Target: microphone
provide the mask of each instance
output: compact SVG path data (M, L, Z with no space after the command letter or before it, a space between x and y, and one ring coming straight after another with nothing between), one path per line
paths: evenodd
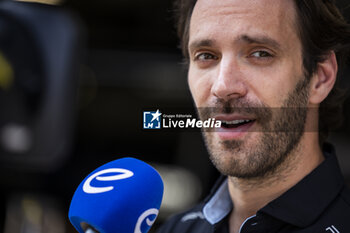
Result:
M80 184L75 192L70 205L69 214L69 218L74 227L81 233L93 233L97 232L104 233L146 233L153 224L158 214L163 196L164 187L163 182L158 172L148 164L135 158L122 158L108 163L98 168L88 175Z

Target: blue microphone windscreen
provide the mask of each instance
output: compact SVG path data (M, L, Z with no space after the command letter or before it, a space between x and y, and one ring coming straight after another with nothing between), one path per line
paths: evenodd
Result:
M101 233L144 233L148 231L158 215L158 211L160 207L163 195L163 182L158 172L148 164L137 159L131 158L122 158L106 164L100 167L87 176L78 187L72 199L69 211L69 218L74 227L81 233L85 233L80 223L86 223L93 227Z

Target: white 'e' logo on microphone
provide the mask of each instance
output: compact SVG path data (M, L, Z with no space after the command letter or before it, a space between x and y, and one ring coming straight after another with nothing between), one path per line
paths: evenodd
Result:
M134 233L142 233L141 229L141 225L145 219L148 226L152 226L155 221L159 211L157 210L159 209L151 208L153 209L149 209L142 213L140 217L139 217L135 228ZM156 215L153 221L151 221L148 217L152 215Z
M83 189L84 192L90 194L102 193L110 191L114 189L114 187L113 186L101 187L94 187L90 185L91 181L95 179L99 181L114 181L119 180L126 179L134 175L134 173L126 169L118 168L110 168L108 169L102 170L92 175L84 182ZM109 173L121 173L121 174L110 176L99 176L104 174L108 174Z

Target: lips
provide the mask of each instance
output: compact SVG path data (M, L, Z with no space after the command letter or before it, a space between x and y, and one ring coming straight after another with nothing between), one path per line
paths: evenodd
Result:
M214 116L215 119L222 122L222 127L225 128L237 128L253 122L256 120L255 118L251 116L239 115L235 114L237 115L220 115Z
M242 138L244 136L249 132L256 122L256 121L257 120L250 116L236 115L217 115L219 116L215 116L215 120L221 121L222 122L221 126L222 127L217 130L216 131L221 139L224 140L230 140Z
M221 124L223 128L236 128L244 125L247 124L251 123L251 122L255 120L243 119L242 119L240 120L224 121L220 121L223 123Z

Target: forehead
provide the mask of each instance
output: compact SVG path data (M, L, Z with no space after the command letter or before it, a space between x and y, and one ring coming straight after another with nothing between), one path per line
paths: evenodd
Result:
M215 40L226 39L234 39L242 34L249 35L259 35L268 36L280 42L287 41L298 40L296 26L296 12L293 0L198 0L193 11L190 24L190 40L203 39L211 39Z

